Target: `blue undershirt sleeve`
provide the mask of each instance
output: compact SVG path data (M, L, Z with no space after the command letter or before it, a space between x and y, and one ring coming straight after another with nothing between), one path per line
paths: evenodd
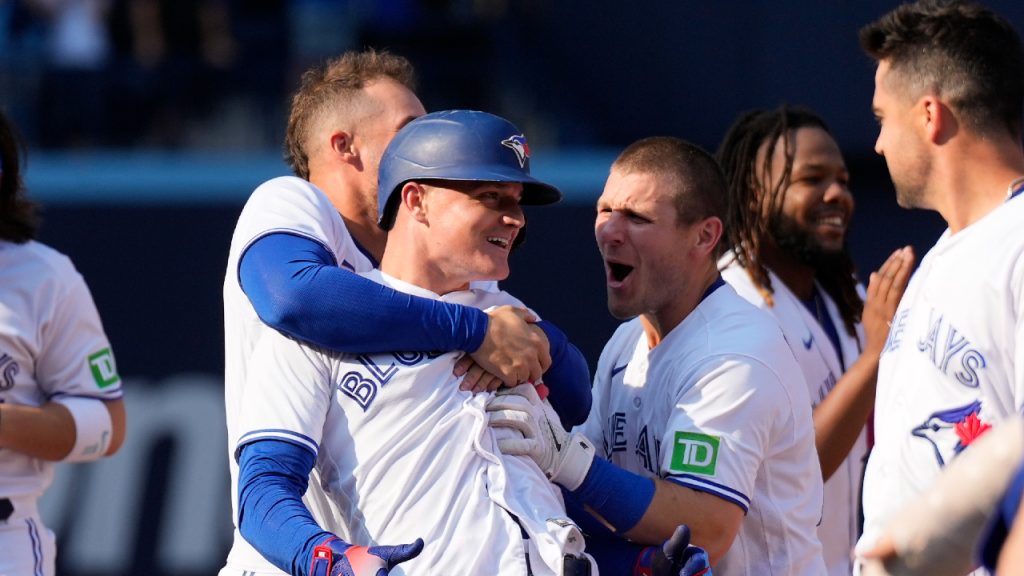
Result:
M548 399L560 418L564 428L569 429L586 421L590 411L592 400L589 368L581 352L571 343L563 332L550 322L540 321L537 325L544 331L549 341L552 364L542 377L549 390Z
M238 269L240 285L263 322L285 334L306 342L332 350L351 353L374 353L398 350L417 351L476 351L483 342L488 323L488 316L477 308L416 297L383 286L339 266L331 252L321 244L309 238L284 232L275 232L259 238L242 255Z
M583 532L586 540L586 549L594 558L600 569L601 573L626 575L632 574L638 558L645 547L628 541L613 532L585 509L581 501L572 493L563 488L562 491L568 515L576 522Z
M614 527L617 534L625 534L638 523L652 502L655 490L655 485L653 480L623 469L600 457L595 457L586 477L579 487L571 493L582 503L587 505Z
M309 474L315 463L315 455L308 449L288 442L276 440L258 440L242 446L239 457L238 505L238 528L243 537L268 560L280 569L294 576L308 576L314 548L333 535L318 525L300 499L307 489Z

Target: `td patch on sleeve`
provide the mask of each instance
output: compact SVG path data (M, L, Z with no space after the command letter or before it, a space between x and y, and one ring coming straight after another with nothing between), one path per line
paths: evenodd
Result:
M92 375L98 388L102 389L115 384L120 381L116 368L113 355L110 348L105 348L89 356L88 361Z
M704 434L680 431L675 433L670 468L672 472L701 474L711 476L715 475L716 465L720 441L720 437Z

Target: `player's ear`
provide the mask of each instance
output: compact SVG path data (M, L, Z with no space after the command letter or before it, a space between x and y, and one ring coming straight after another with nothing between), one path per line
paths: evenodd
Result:
M420 184L414 181L411 181L404 184L401 191L401 202L404 209L408 211L417 222L425 222L427 218L426 189Z
M694 248L703 254L713 254L717 245L720 240L723 233L724 225L720 218L712 216L699 221L696 225L698 227L696 244Z
M949 106L937 97L929 94L921 97L915 110L918 114L926 141L934 143L943 143L955 132L956 119Z
M351 161L359 156L353 145L353 139L350 133L343 131L336 131L330 135L330 145L332 153L347 161Z

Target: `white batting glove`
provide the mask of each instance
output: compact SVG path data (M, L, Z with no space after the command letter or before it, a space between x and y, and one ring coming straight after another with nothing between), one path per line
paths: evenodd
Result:
M541 400L532 384L523 384L513 388L499 390L487 405L489 426L496 429L510 429L519 433L498 435L497 443L502 453L510 455L525 455L533 459L550 480L559 484L570 490L576 490L585 478L592 464L595 453L595 449L588 439L580 434L571 434L565 431L557 414L546 399Z

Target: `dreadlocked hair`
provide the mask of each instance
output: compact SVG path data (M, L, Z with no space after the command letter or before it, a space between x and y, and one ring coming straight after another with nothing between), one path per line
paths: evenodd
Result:
M772 110L755 110L742 114L729 129L715 155L726 177L728 198L725 224L728 246L732 251L738 264L744 268L770 307L774 305L774 291L768 271L761 263L759 255L771 233L773 220L780 215L784 192L790 184L795 153L790 138L783 136L803 127L815 127L832 134L823 119L806 108L784 105ZM857 291L856 269L846 250L835 263L815 268L815 279L838 306L847 333L856 336L855 326L861 319L864 304ZM771 162L778 144L783 146L785 162L781 178L773 182L771 176ZM760 164L757 155L763 145L765 149Z
M23 146L15 127L1 110L0 112L0 239L19 244L24 243L35 238L37 226L36 206L25 196L21 175L21 163L23 156Z

